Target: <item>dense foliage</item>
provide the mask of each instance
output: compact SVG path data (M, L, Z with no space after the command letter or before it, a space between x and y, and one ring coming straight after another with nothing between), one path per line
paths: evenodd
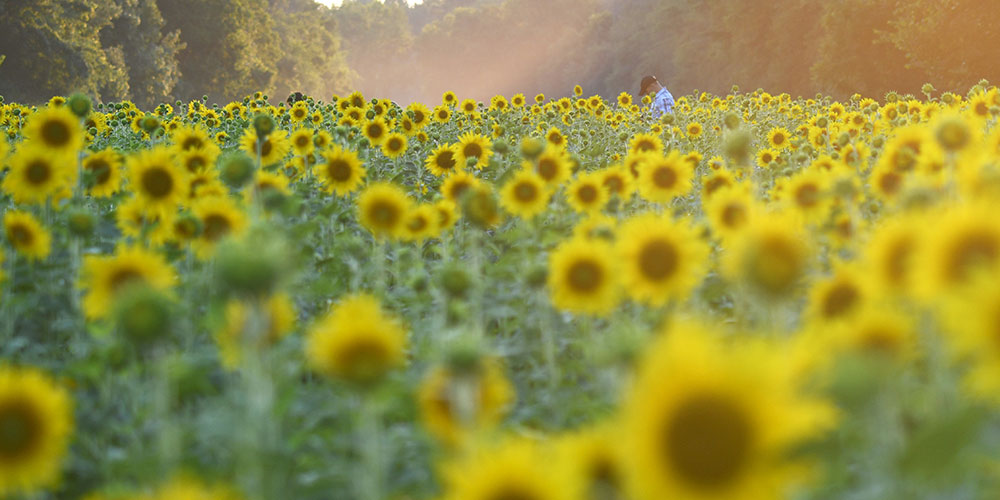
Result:
M735 83L746 89L774 89L808 97L819 93L845 99L855 92L879 97L892 90L916 95L925 81L947 89L968 88L982 77L995 78L1000 69L991 49L1000 25L992 15L970 15L983 7L975 0L848 0L818 3L810 0L780 0L764 3L741 0L428 0L412 7L400 0L348 0L333 10L309 0L0 0L0 94L20 102L40 102L50 95L82 90L102 100L128 98L147 109L162 101L200 99L204 94L221 103L261 89L277 97L296 91L325 97L357 88L369 94L390 96L400 102L427 101L449 89L478 99L525 90L558 93L578 82L607 99L636 86L643 74L655 74L675 92L683 94L699 89L719 94Z

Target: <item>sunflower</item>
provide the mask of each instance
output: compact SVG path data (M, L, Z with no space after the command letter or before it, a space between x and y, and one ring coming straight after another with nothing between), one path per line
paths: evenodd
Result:
M615 196L624 201L628 200L634 191L634 187L633 178L623 165L616 165L605 169L599 172L601 177L601 183L603 187L610 195Z
M28 117L23 131L25 138L54 154L61 155L76 155L83 146L84 142L84 133L79 120L70 110L65 107L47 108L33 113Z
M559 129L555 127L551 127L548 132L546 132L545 136L547 144L555 148L563 149L567 147L567 138Z
M925 221L921 230L921 251L916 257L915 267L916 289L923 297L930 298L944 291L953 290L969 283L979 273L1000 270L1000 220L996 218L997 208L993 202L984 202L951 207Z
M481 168L487 164L492 154L492 145L489 139L481 135L476 134L471 131L459 136L456 146L456 160L460 166L465 167L470 165L470 160L475 159L474 167Z
M451 107L455 106L458 102L457 95L451 91L447 91L442 94L442 105L446 106Z
M33 368L16 368L3 365L0 369L0 421L3 431L0 435L0 496L9 497L39 493L44 489L56 486L74 427L72 401L68 392L47 375Z
M687 224L672 221L669 217L652 214L643 214L627 220L619 230L617 248L623 274L623 284L627 292L633 299L650 305L659 306L672 299L683 300L702 279L706 271L706 262L709 251L707 244L700 239L697 232Z
M686 127L686 132L689 138L696 138L701 136L703 132L703 127L701 123L697 122L690 122Z
M566 193L567 199L570 205L575 211L589 213L600 211L608 201L610 197L608 190L602 185L603 175L599 172L593 172L580 175L566 187Z
M305 347L307 361L313 369L325 375L364 385L368 385L377 381L388 371L403 364L406 345L406 330L397 318L385 312L376 298L365 293L344 298L310 328Z
M567 500L578 498L574 485L567 478L561 477L558 469L538 444L525 438L510 438L497 445L481 448L457 462L447 463L443 468L444 500Z
M304 156L312 154L315 149L315 145L313 139L313 130L308 128L301 128L290 134L289 141L295 154Z
M464 99L461 103L459 107L460 111L468 115L474 114L478 106L478 102L473 99Z
M187 192L188 184L186 172L177 166L168 148L160 147L142 151L130 156L127 163L130 175L130 187L146 210L162 214L172 214Z
M259 158L261 166L269 166L283 161L290 150L291 145L288 139L287 132L283 130L276 130L272 132L267 136L263 138L259 138L255 130L252 128L246 130L240 140L240 149L245 152L253 158Z
M265 194L270 191L280 193L284 195L290 195L289 186L289 178L280 173L273 173L261 170L257 171L255 180L250 187L252 192L255 196Z
M741 185L736 185L732 187L721 188L711 199L705 201L705 213L709 223L716 234L722 238L727 240L737 235L745 228L758 209L753 199L749 188Z
M639 193L645 199L652 202L668 202L677 197L685 195L690 191L692 186L693 172L677 151L671 151L666 157L658 155L651 155L639 171Z
M684 498L703 499L782 498L790 485L806 479L809 468L792 454L793 449L831 426L834 420L833 410L821 401L802 396L783 348L758 344L725 345L715 333L700 325L684 322L675 325L647 351L624 407L624 440L629 489L635 499Z
M864 251L863 261L882 290L886 292L899 293L909 292L913 287L916 262L915 258L919 253L921 227L926 223L913 216L903 215L886 220L876 227Z
M849 319L860 310L864 308L872 298L870 279L865 277L856 266L841 265L836 267L833 276L815 283L809 294L809 302L805 315L810 320L820 325L824 325Z
M406 136L397 132L393 132L388 135L382 146L382 151L385 156L391 158L397 158L401 156L406 152L407 146Z
M176 128L171 134L171 140L174 144L177 151L207 150L219 148L211 139L208 131L202 127L197 125L184 125Z
M24 212L8 210L3 217L4 232L7 240L15 251L32 260L45 260L49 254L51 249L51 236L31 214Z
M514 399L514 388L504 375L500 361L493 359L477 360L474 367L458 369L443 365L433 367L424 378L419 388L417 396L421 419L426 430L447 446L455 446L476 433L493 428L500 422Z
M803 233L801 221L788 213L771 213L751 217L746 228L733 238L732 244L726 251L723 269L733 280L745 284L769 298L785 297L794 292L806 274L811 256L811 250L808 239Z
M573 238L563 242L550 254L549 261L548 286L553 305L559 309L579 313L599 315L608 315L620 302L620 289L614 252L610 244L602 240Z
M358 189L367 173L356 153L350 150L346 150L338 146L320 153L325 162L316 164L313 168L314 175L321 181L324 190L328 193L335 193L340 196L345 196Z
M280 292L257 304L251 304L238 300L232 300L227 303L224 314L225 320L223 327L216 332L215 340L219 348L222 362L226 368L233 369L239 366L245 348L261 349L276 343L286 336L294 328L296 317L295 307L287 293ZM261 323L252 323L255 319Z
M218 149L214 153L204 149L194 149L177 153L175 157L176 163L189 173L195 174L207 171L214 166L218 157Z
M364 135L372 146L380 146L387 139L389 132L389 127L385 120L379 117L377 117L365 122L361 128Z
M646 133L638 133L630 140L628 150L630 154L645 153L651 153L662 154L664 146L660 138L655 135Z
M402 233L405 216L410 209L411 202L402 189L394 184L379 182L367 186L358 197L357 204L360 223L373 234L376 238L393 237Z
M617 101L620 107L627 108L631 106L633 101L632 96L627 92L621 92L617 98Z
M432 111L425 105L422 103L416 102L409 105L407 109L411 117L413 126L419 130L429 124L432 118Z
M722 189L732 187L736 185L736 180L732 172L727 169L722 167L718 168L713 168L711 172L702 178L702 198L707 201L711 199L712 195Z
M440 234L453 226L457 220L459 215L456 204L447 199L441 199L434 203L432 206L437 217L436 224L438 234Z
M202 229L198 238L193 242L193 246L199 258L206 259L212 256L216 247L220 241L229 236L237 236L243 232L247 224L247 215L230 198L224 197L209 197L198 200L192 207L192 213L199 219Z
M451 117L451 109L445 106L436 106L433 111L433 118L435 122L440 123L448 123Z
M563 183L571 174L569 159L565 151L551 148L546 148L537 158L535 164L536 171L543 180L551 187L555 187Z
M879 362L904 363L913 359L919 354L919 348L916 328L911 318L892 307L882 307L878 304L870 304L862 307L836 327L829 329L828 342L833 351L872 358Z
M141 241L148 241L154 245L163 244L169 237L171 233L170 228L176 213L164 213L146 210L142 200L134 197L120 203L115 214L118 228L125 236Z
M75 182L76 170L71 159L63 155L56 155L40 145L22 143L21 147L8 159L9 170L1 183L3 190L10 194L16 204L40 204L55 196L61 191L68 188Z
M789 179L786 188L788 206L799 214L808 222L823 222L828 216L833 200L830 191L830 177L824 173L816 170L808 169L799 172Z
M158 290L167 290L176 284L176 276L174 270L161 255L141 247L120 245L113 255L104 256L98 255L89 255L84 257L79 283L79 287L86 290L82 305L86 318L93 320L105 318L110 311L118 293L132 284L142 283Z
M573 433L561 438L557 444L558 462L566 470L565 474L581 489L584 494L579 498L602 499L627 498L625 478L627 474L623 447L619 441L621 435L609 424L602 424L598 426Z
M431 173L439 177L450 174L463 166L458 163L456 148L454 145L449 145L445 144L438 147L425 159L425 164Z
M761 168L769 168L774 161L778 159L778 153L772 149L766 148L759 151L757 155L757 165Z
M439 218L437 213L431 205L423 204L412 208L404 217L401 233L404 240L420 243L426 239L434 236L438 231L437 225Z
M463 195L470 190L476 188L480 184L480 180L470 173L463 170L458 170L445 178L441 186L441 192L446 199L457 205L461 202Z
M309 114L309 110L306 101L297 101L291 108L288 112L289 117L293 123L300 123L304 121L308 118Z
M791 135L787 129L783 127L773 127L768 133L768 142L771 148L779 151L788 148L790 145L790 139Z
M500 189L501 204L509 213L525 219L529 219L544 211L548 204L550 197L550 190L540 176L531 170L521 169Z

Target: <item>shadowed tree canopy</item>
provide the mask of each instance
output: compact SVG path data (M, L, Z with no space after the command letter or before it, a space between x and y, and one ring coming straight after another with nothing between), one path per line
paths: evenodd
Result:
M735 85L806 96L822 93L842 100L855 93L879 98L888 91L916 94L926 81L943 90L963 92L981 79L1000 80L1000 61L990 52L1000 29L996 16L972 16L981 3L971 0L847 0L819 3L809 0L777 0L767 3L739 0L429 0L410 7L402 0L347 0L333 9L308 0L0 0L0 93L9 99L36 102L80 89L102 100L132 99L146 108L164 100L209 98L226 102L262 89L280 102L291 91L301 91L324 99L353 90L406 103L416 99L434 103L446 89L483 101L496 94L567 95L574 84L581 84L587 93L613 97L623 91L635 94L640 76L653 73L677 95L696 89L722 94Z

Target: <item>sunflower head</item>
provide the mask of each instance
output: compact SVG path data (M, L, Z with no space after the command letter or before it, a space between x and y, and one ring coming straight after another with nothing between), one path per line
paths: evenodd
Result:
M402 189L394 184L381 182L370 185L363 190L358 198L357 204L360 223L374 235L378 238L394 237L401 234L405 217L411 206L411 202Z
M603 315L609 314L618 304L620 299L620 287L617 271L617 265L612 246L604 240L595 239L573 238L562 243L551 254L549 260L548 286L553 305L562 310L586 314Z
M391 369L404 364L405 329L398 319L383 310L378 300L369 295L355 295L342 300L324 317L311 328L306 341L306 356L311 366L320 373L363 385L367 385L377 382Z

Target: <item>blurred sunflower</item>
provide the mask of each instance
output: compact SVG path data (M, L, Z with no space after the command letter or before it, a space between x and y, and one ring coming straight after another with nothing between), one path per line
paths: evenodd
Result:
M571 174L569 161L566 154L563 150L546 148L538 157L535 163L535 169L539 176L551 187L555 187L563 183Z
M428 432L447 446L455 446L480 432L491 429L500 422L514 399L514 388L504 375L500 362L495 359L480 359L471 367L455 367L440 365L431 368L421 383L417 395L421 419Z
M3 365L0 369L0 436L0 495L6 498L41 494L43 490L57 485L63 461L67 454L74 425L73 418L72 400L68 392L47 375L33 368L16 368Z
M500 192L502 205L509 213L525 219L529 219L544 211L548 205L550 198L549 188L538 174L530 170L521 169L501 188Z
M168 148L159 147L142 151L130 156L127 161L130 177L130 187L146 210L162 214L172 214L187 192L188 184L186 172L178 167L174 161L171 153Z
M245 348L262 349L276 343L289 334L294 327L296 319L296 311L290 296L282 291L256 304L247 303L239 300L232 300L226 304L224 325L216 333L214 337L220 351L220 355L224 368L235 369L240 365ZM265 323L250 323L255 317L259 322L262 317ZM250 334L256 335L250 338Z
M360 193L357 202L360 223L377 238L395 237L401 234L404 219L411 206L411 202L403 189L391 183L379 182L368 186Z
M627 485L625 479L627 474L623 447L620 442L620 432L609 423L575 432L561 438L557 444L558 458L557 462L565 471L566 476L576 484L582 499L621 499L628 498Z
M762 293L764 298L777 298L786 297L793 293L804 278L812 256L812 251L808 239L803 233L801 221L791 215L782 213L759 214L749 219L746 229L737 234L725 251L723 267L730 278Z
M313 168L313 173L320 181L326 193L335 193L339 196L345 196L358 189L367 173L360 159L354 151L344 149L338 146L322 152L321 156L325 162L316 164Z
M405 362L406 330L398 319L384 311L376 298L366 294L348 296L340 301L311 327L306 339L305 352L308 363L314 370L328 376L367 386L378 381L390 370L400 366Z
M479 448L459 461L447 463L442 467L444 487L444 500L568 500L577 498L575 487L568 479L559 475L559 470L542 450L540 445L523 438L515 439L511 438L497 445Z
M634 190L633 178L623 165L615 165L600 171L601 181L602 186L611 196L617 196L620 200L625 201L630 199Z
M200 199L192 205L191 210L194 216L198 218L202 229L199 236L193 243L193 247L198 257L202 259L206 259L212 256L217 245L226 237L240 235L244 230L247 224L247 217L243 210L230 198L224 197L209 197Z
M549 261L548 286L553 305L560 310L601 316L609 314L620 302L620 286L617 271L617 265L612 247L604 240L573 238L563 242L550 254Z
M791 450L833 425L834 411L821 401L804 397L800 392L784 350L761 344L726 345L711 331L693 323L678 323L647 351L624 408L624 436L627 478L630 492L637 500L668 498L712 499L783 498L791 485L805 481L809 474L808 464L794 457Z
M589 213L600 211L608 201L610 197L608 191L604 188L602 183L603 177L600 172L593 172L580 175L566 187L566 195L568 203L575 211Z
M671 151L666 157L650 154L639 173L638 183L640 195L645 199L652 202L668 202L677 197L687 194L692 188L693 171L677 151Z
M632 137L630 141L628 150L630 154L647 153L651 153L662 154L664 146L660 138L655 135L646 133L639 133Z
M555 127L551 127L548 132L545 133L546 142L553 147L562 149L566 148L567 144L567 138L559 129Z
M115 214L117 226L124 236L140 241L147 241L154 245L159 245L164 243L170 235L170 226L172 225L175 213L162 213L148 210L144 207L144 203L138 197L132 197L120 203Z
M54 197L61 191L72 185L75 180L76 170L71 159L64 156L54 154L47 149L37 144L22 144L7 162L10 168L2 182L2 189L11 196L16 204L41 204Z
M67 107L50 108L50 107L33 113L28 117L23 132L25 138L40 147L55 155L76 155L84 144L84 133L79 120Z
M4 232L7 240L11 247L20 254L32 260L43 260L47 258L51 249L51 236L30 213L11 210L7 210L3 217Z
M438 231L438 214L431 205L426 204L421 204L410 209L405 215L402 224L401 235L404 240L420 243L426 239L434 236Z
M110 312L118 293L135 283L142 283L158 290L166 290L174 286L177 280L174 270L161 255L137 246L118 245L113 255L86 255L83 261L78 286L86 290L82 304L85 316L91 320L103 319Z
M675 222L668 217L652 214L643 214L627 220L620 228L618 234L617 252L620 258L624 286L629 296L638 301L655 306L663 305L669 300L683 300L702 279L707 269L706 262L709 251L707 244L700 239L696 231L687 224Z
M258 137L256 131L252 128L248 128L244 133L240 140L240 149L245 152L252 158L258 158L258 153L261 167L273 165L282 161L288 153L291 147L286 131L282 130L275 130L265 137Z
M466 192L477 187L480 183L479 179L470 173L463 170L458 170L444 178L441 188L441 192L443 196L454 204L458 205Z
M970 283L978 273L1000 270L1000 222L995 215L997 211L994 201L957 205L943 210L925 223L920 231L920 251L914 266L917 292L926 298L930 298Z

